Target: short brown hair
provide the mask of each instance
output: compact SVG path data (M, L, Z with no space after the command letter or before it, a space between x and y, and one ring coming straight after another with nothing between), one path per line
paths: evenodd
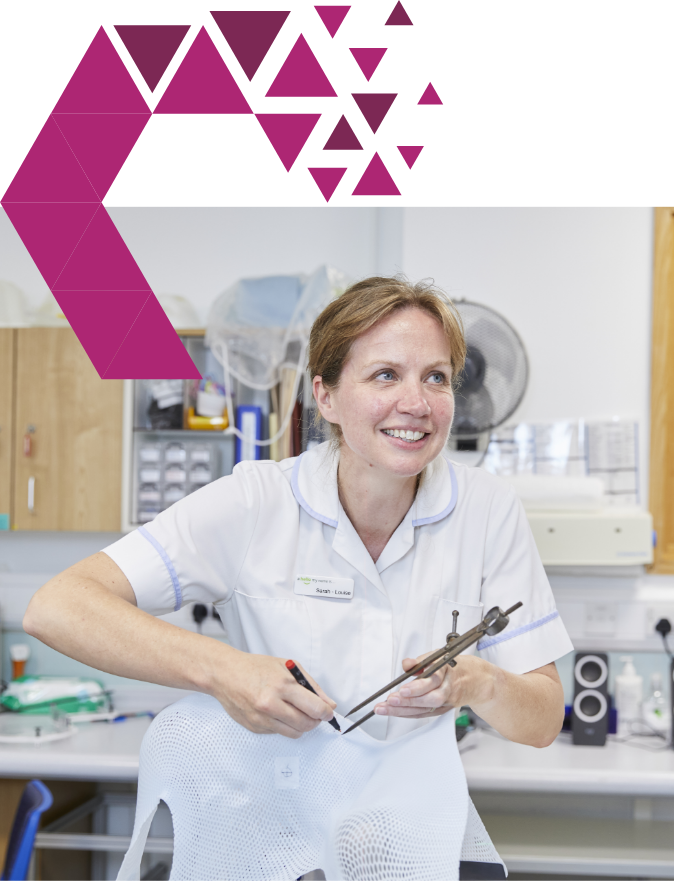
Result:
M453 386L457 383L465 362L466 346L460 315L446 294L431 282L423 281L413 284L403 276L390 277L371 277L355 283L323 309L313 324L310 335L308 353L308 368L312 379L320 375L325 386L331 390L337 387L352 345L356 339L380 321L397 311L410 308L422 309L436 319L442 327L449 344ZM339 434L339 426L331 426Z

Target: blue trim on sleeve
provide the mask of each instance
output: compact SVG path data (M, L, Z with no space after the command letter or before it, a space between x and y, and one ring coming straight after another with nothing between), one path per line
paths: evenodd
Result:
M138 531L156 550L160 556L166 567L170 576L175 596L175 602L174 611L180 610L182 603L182 593L178 577L172 562L164 548L161 545L144 527L139 527Z
M438 514L433 516L418 519L412 521L412 526L416 527L433 523L438 521L449 515L454 509L456 505L458 496L458 486L456 476L451 462L445 458L450 473L451 489L451 496L448 506Z
M331 527L338 528L338 521L332 519L315 511L305 500L299 488L299 471L302 458L307 453L302 453L296 460L292 471L291 480L291 487L296 500L307 513L319 521Z
M502 642L509 640L539 627L553 620L559 616L558 610L554 611L540 619L536 620L511 631L506 631L490 639L484 640L477 644L478 651L484 650Z

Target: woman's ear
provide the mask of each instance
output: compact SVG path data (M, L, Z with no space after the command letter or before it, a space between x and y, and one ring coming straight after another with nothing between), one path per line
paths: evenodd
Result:
M320 413L325 420L331 423L338 423L339 421L336 413L332 395L329 389L323 383L321 376L315 376L312 383L313 389L313 395Z

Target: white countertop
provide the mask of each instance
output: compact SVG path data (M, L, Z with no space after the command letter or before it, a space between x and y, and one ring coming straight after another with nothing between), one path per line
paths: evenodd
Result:
M533 792L586 793L645 796L674 796L674 749L651 750L620 742L610 737L604 747L573 746L569 734L563 734L550 746L544 749L537 749L508 741L495 734L477 730L467 735L461 743L462 758L470 790Z
M640 796L674 796L674 750L651 751L610 740L605 747L575 747L564 734L548 748L540 750L507 741L493 734L478 731L468 734L461 744L462 757L470 790L490 791L590 793ZM0 777L36 777L46 779L81 779L103 781L133 781L137 779L140 744L149 724L149 718L131 718L119 723L86 723L79 725L77 733L67 740L37 745L0 744Z

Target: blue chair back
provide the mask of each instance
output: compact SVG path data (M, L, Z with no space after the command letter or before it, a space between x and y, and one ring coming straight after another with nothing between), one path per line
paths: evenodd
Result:
M27 875L35 838L41 814L51 806L53 802L52 794L46 786L39 780L32 780L26 785L17 809L8 843L4 867L0 881L25 881Z

